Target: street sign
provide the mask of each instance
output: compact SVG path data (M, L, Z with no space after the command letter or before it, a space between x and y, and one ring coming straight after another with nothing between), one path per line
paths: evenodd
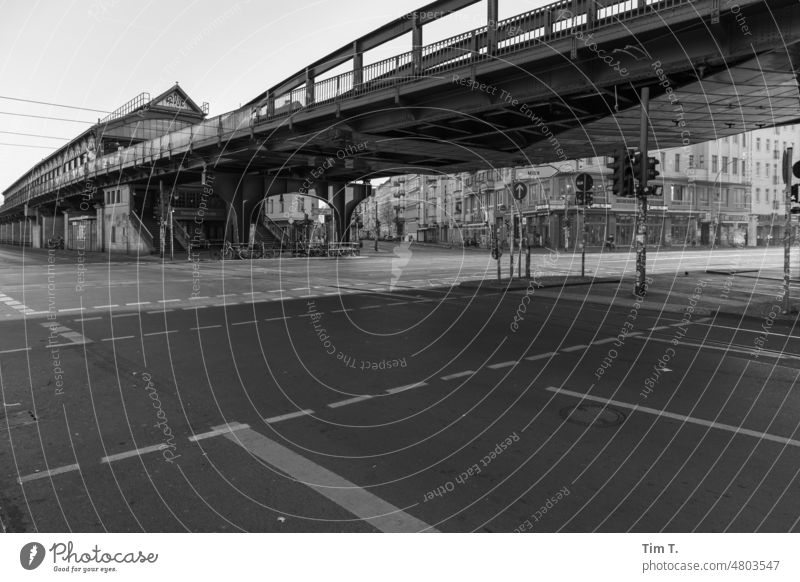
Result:
M528 189L526 184L521 182L514 182L512 186L512 194L514 198L518 201L522 201L526 197L528 193Z
M587 192L591 190L593 186L593 178L589 174L585 173L581 173L576 176L575 181L576 190L580 192Z

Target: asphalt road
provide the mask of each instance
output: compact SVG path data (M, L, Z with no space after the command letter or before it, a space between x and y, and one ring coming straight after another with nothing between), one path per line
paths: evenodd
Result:
M0 249L0 386L5 414L0 452L0 517L14 531L664 531L800 531L798 393L800 333L784 320L765 322L725 316L698 317L681 326L681 316L637 310L633 304L604 307L515 292L470 291L453 283L494 275L495 264L483 253L382 244L382 252L356 258L159 264L151 261L106 262L59 252L48 271L48 253ZM783 263L780 250L736 250L651 253L651 269L666 272L703 271L706 267L773 268ZM615 274L630 266L627 254L587 255L593 273ZM557 272L575 271L572 257L537 254L533 263ZM722 279L708 285L698 306L725 292Z

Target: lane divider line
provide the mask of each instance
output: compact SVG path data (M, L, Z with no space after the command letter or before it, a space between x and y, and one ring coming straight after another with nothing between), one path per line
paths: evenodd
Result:
M115 461L122 460L127 458L140 456L146 454L162 450L167 447L163 444L149 446L103 457L99 460L101 464L107 464Z
M511 361L501 362L496 364L488 365L487 368L492 369L499 369L516 365L518 362L517 360L513 360Z
M567 348L563 348L559 351L566 353L582 350L584 350L589 347L589 346L585 344L571 346Z
M645 413L678 421L716 429L734 433L738 435L749 436L754 438L791 446L800 447L800 441L763 432L756 431L723 423L715 422L647 407L627 403L610 399L603 398L554 387L547 387L546 390L555 393L606 404L631 410Z
M466 376L469 376L475 373L473 370L466 370L461 372L450 374L445 376L441 376L441 380L450 380L455 379Z
M24 347L26 348L21 348L5 350L0 351L0 354L14 353L23 351L27 351L31 350L31 347Z
M328 404L327 406L331 408L336 408L352 404L373 398L373 395L363 395L339 401Z
M414 383L385 390L389 394L394 394L405 391L413 389L418 387L422 387L427 386L427 382L422 381Z
M194 435L188 439L191 442L195 442L244 429L250 428L249 424L243 424L238 422L234 422L226 425L213 426L211 431Z
M17 480L20 484L32 481L50 477L61 474L77 470L79 470L79 464L76 463L32 474L20 477Z
M303 416L311 415L315 412L310 409L306 409L298 411L263 419L267 424L271 424L284 421Z
M548 352L540 354L523 358L528 361L535 361L552 357L560 355L557 352Z
M128 336L122 336L102 339L101 341L105 342L108 341L115 341L134 338L136 336L130 335Z

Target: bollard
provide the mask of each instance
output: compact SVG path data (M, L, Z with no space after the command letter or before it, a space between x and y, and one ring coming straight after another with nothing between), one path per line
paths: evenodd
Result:
M527 279L530 279L530 260L531 258L530 245L526 244L526 250L525 271L525 275Z

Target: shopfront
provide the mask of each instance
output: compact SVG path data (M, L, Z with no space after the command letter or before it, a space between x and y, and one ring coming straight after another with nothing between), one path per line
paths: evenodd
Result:
M611 224L612 218L610 214L604 210L599 212L595 211L587 211L585 215L585 223L586 243L587 247L598 246L602 247L608 236L614 230Z
M616 237L615 244L618 248L631 247L634 240L634 235L635 219L634 214L628 214L618 213L616 216L616 225L615 229L616 233Z
M672 215L670 221L670 244L674 246L692 246L694 239L694 233L690 231L690 219L689 215Z
M89 251L94 251L98 249L97 236L97 223L96 216L85 216L70 217L69 222L67 248L74 250Z

